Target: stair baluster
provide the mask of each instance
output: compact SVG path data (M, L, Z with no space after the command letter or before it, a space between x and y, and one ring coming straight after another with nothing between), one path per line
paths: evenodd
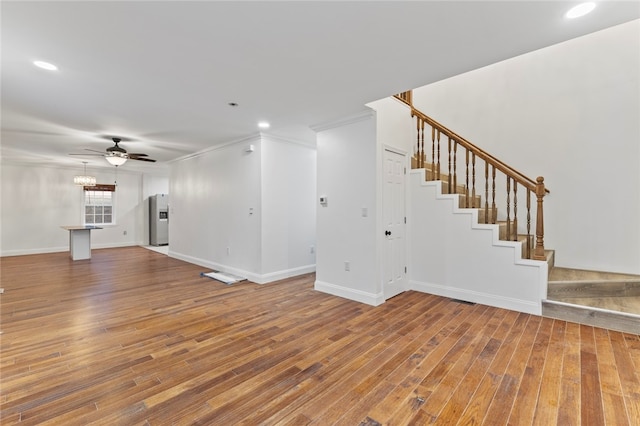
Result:
M488 224L489 222L489 202L488 204L489 196L489 165L486 161L485 164L485 194L484 223Z
M474 208L479 206L476 206L476 189L475 184L476 178L475 174L476 174L475 166L476 162L476 157L475 153L471 152L472 164L472 184L471 201L471 205L468 207L472 207Z
M454 192L451 193L457 193L457 169L456 165L457 159L457 147L458 145L457 140L454 139L454 145L453 160L454 158L453 165L453 188Z
M511 231L510 208L510 183L511 179L508 175L507 177L506 184L506 240L510 240L511 238Z
M432 180L437 180L436 175L436 168L435 147L435 137L436 131L435 127L432 126L431 131L431 140L432 142L431 147L432 155L431 170L433 178Z
M466 166L465 173L466 182L465 183L465 208L469 208L470 207L469 202L469 150L465 149Z
M517 241L518 239L517 213L517 181L514 180L513 195L513 241Z
M527 258L531 258L531 216L530 212L531 208L531 190L527 188L527 227L526 225L527 231Z
M491 215L492 213L492 219L491 223L496 225L497 217L497 210L495 201L496 197L496 170L495 166L492 166L492 210Z
M448 177L449 175L448 184L448 194L452 194L452 144L452 140L450 136L448 139Z
M436 180L441 180L441 171L440 152L440 138L441 134L439 130L438 129L437 136L437 171Z
M418 131L418 168L424 168L424 121L419 117L417 121Z

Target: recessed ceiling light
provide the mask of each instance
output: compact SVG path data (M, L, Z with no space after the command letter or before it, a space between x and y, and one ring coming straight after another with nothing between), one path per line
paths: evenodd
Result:
M267 122L262 121L264 122L259 122L258 125L259 128L266 129L270 127L270 124Z
M571 19L577 18L585 15L589 13L594 10L596 6L595 2L586 2L577 5L570 9L565 15L566 18Z
M58 68L57 66L48 62L42 61L36 60L38 61L33 61L33 64L38 67L43 69L52 71L56 71Z

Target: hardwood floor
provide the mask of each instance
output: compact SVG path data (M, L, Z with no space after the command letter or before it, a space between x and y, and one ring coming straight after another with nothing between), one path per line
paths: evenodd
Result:
M312 274L264 285L245 282L229 286L199 276L205 269L139 247L93 250L93 259L72 262L66 253L1 258L1 281L6 293L1 295L1 424L208 425L367 425L476 424L499 425L640 425L640 336L484 306L459 303L446 298L409 291L376 308L314 291Z

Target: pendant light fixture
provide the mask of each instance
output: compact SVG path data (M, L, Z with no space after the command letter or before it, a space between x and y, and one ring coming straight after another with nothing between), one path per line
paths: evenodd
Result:
M84 175L78 175L74 176L74 184L80 186L95 186L96 184L96 177L87 175L86 170L86 166L87 162L83 160L84 168Z

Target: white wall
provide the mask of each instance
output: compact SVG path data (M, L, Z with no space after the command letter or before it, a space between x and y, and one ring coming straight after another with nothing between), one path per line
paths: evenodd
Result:
M261 270L262 274L274 279L289 275L294 275L315 270L316 180L316 150L312 147L278 139L271 136L263 136L261 147L261 177L262 191L261 195L262 215L262 261Z
M409 156L413 155L415 142L415 122L410 115L410 108L405 104L391 97L372 102L366 105L376 111L376 138L380 147L389 146L408 153Z
M170 201L169 254L187 261L216 269L223 269L228 272L253 277L258 276L261 271L260 251L261 193L261 144L258 138L237 143L226 145L172 164L170 178ZM255 152L244 152L249 143L255 146Z
M548 270L545 262L520 259L521 243L498 241L497 225L482 225L477 223L477 210L459 209L456 195L441 194L441 186L434 182L425 182L423 173L417 170L410 173L409 231L410 247L410 288L419 291L540 315L541 311L541 301L546 298L547 274Z
M213 149L176 162L171 169L169 194L170 198L169 255L209 268L240 275L260 284L314 270L313 257L310 252L310 246L315 244L315 221L313 215L315 186L314 171L315 155L312 148L301 147L297 144L257 135L253 137ZM248 145L253 145L255 151L247 152Z
M68 231L61 229L61 226L82 224L83 189L73 184L73 177L84 172L81 167L75 168L12 163L2 162L0 188L1 193L0 218L1 225L0 252L2 256L69 251L69 240ZM117 179L118 183L115 202L116 210L116 225L92 232L92 248L127 246L141 244L143 239L143 209L141 189L141 175L119 170ZM113 184L115 177L113 169L87 167L87 173L96 176L99 183Z
M315 288L321 291L377 306L384 301L380 285L379 258L377 239L378 203L377 191L379 172L375 113L368 111L358 116L316 127L317 135L317 196L327 196L327 206L320 205L317 200L317 255ZM361 214L363 206L368 208L369 215L363 218ZM345 262L350 262L350 271L345 271Z
M640 20L631 22L562 43L414 90L414 104L426 114L532 178L542 175L551 193L545 199L545 247L556 250L556 266L640 274L640 119Z

